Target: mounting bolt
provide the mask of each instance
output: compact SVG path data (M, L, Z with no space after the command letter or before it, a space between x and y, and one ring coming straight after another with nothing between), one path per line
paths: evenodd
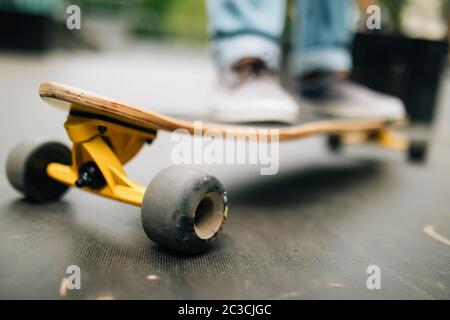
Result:
M101 134L105 134L107 130L107 127L105 126L99 125L98 128L99 133Z

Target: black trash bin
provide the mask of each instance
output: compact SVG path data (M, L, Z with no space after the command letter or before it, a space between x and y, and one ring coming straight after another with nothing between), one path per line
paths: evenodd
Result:
M407 38L399 36L368 34L358 33L355 38L353 45L353 59L354 64L352 78L356 81L376 90L399 97L404 102L412 123L423 124L430 124L433 118L441 76L444 69L447 55L448 43L444 41L433 41Z

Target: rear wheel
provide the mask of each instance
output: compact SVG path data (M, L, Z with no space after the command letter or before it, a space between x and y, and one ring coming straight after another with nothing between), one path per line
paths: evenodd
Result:
M49 163L56 162L68 165L71 163L71 152L65 145L59 142L51 141L46 141L39 139L33 139L21 143L14 148L9 154L7 159L6 168L7 177L11 185L18 191L22 193L27 200L40 203L45 203L55 201L61 198L69 187L54 180L47 175L47 167Z
M426 140L412 140L408 148L408 159L410 162L419 163L423 163L426 161L428 145Z
M335 135L328 135L327 138L327 146L329 150L335 152L339 152L341 151L343 146L342 139L340 135Z

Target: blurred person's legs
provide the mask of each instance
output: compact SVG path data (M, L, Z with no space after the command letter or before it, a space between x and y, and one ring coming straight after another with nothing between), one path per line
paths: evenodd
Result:
M319 70L326 72L350 72L352 61L349 49L353 38L353 33L350 27L351 12L352 12L354 0L296 0L296 15L294 20L293 33L294 51L291 63L291 67L296 74L305 74Z
M292 122L297 118L298 107L295 101L281 86L276 74L279 70L280 62L280 40L284 27L286 4L285 0L208 0L207 4L211 31L213 39L212 44L214 57L220 71L220 84L211 102L211 112L217 119L231 122L240 121L277 121Z
M275 120L291 122L297 118L298 108L294 100L281 86L275 75L280 65L280 39L283 31L286 6L286 1L260 0L207 0L214 56L221 74L220 86L211 102L212 114L218 119L232 122L237 121L254 121ZM353 35L349 26L353 7L353 0L296 0L297 12L294 28L294 49L291 69L301 84L300 91L302 98L317 111L326 114L348 117L389 117L396 118L404 115L404 107L399 99L372 91L348 80L351 63L350 47Z
M350 26L353 10L356 9L354 0L296 0L296 10L297 14L294 27L294 50L291 62L291 69L299 82L300 92L305 105L309 105L317 111L326 114L342 117L384 117L395 118L404 116L404 107L400 99L379 93L352 82L348 78L352 65L352 60L350 51L353 34Z

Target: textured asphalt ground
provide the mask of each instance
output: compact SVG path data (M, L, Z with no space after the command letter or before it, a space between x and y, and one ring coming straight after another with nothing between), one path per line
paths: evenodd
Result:
M4 172L0 173L0 298L105 298L109 299L146 298L166 299L235 298L305 299L309 298L426 299L448 299L450 295L450 245L445 240L450 238L450 79L445 78L428 162L424 167L407 163L404 155L370 146L348 147L341 156L327 152L323 138L313 138L282 144L280 151L280 173L274 176L260 176L258 166L233 165L195 166L217 176L227 187L230 199L230 216L221 238L212 250L198 256L183 256L161 248L146 238L141 226L139 209L72 189L61 202L45 205L35 205L25 202L8 184ZM7 153L19 141L39 134L67 142L63 126L66 114L43 103L38 96L39 82L46 80L57 81L164 112L203 113L215 79L214 70L206 50L152 45L112 53L56 52L41 56L1 53L0 58L0 165L3 169ZM129 175L145 185L161 169L171 164L171 149L174 144L167 133L161 133L158 139L127 165ZM68 265L78 265L81 270L81 290L60 290L61 283ZM378 265L381 270L381 290L368 290L366 285L368 265ZM441 236L440 240L430 236L430 229Z

